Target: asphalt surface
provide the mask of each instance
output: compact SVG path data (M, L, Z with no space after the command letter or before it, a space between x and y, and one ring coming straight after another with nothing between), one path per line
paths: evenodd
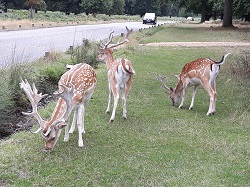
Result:
M97 24L95 25L82 25L50 28L46 28L27 30L12 31L0 32L0 68L4 68L14 63L22 63L29 62L35 60L44 56L46 52L56 51L57 52L63 52L69 49L70 46L74 46L81 45L84 38L85 38L91 41L98 41L107 38L111 30L114 31L114 35L119 35L122 33L126 32L125 26L136 31L142 28L147 28L153 25L145 25L140 22L125 22L123 23ZM159 22L156 24L163 24L164 22Z

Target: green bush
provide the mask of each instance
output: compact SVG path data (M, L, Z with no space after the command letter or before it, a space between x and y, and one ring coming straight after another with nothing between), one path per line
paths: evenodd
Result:
M94 68L97 68L99 63L96 59L97 54L98 50L98 44L96 43L92 43L88 41L90 40L84 39L82 45L77 47L71 51L70 52L73 64L84 63L86 63L90 65Z

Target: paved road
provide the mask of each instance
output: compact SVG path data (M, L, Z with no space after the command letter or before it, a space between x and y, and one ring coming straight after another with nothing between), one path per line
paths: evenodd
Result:
M58 51L62 52L67 50L70 46L74 46L82 44L83 37L93 41L98 41L108 37L110 30L114 30L114 35L120 35L120 33L125 32L125 25L137 32L141 28L147 28L153 25L145 25L140 22L126 22L124 23L112 23L108 24L88 25L71 26L63 27L47 28L27 30L0 32L0 68L3 68L11 64L13 60L17 63L22 63L34 60L44 56L45 52L50 51ZM162 24L163 22L158 21L158 24Z

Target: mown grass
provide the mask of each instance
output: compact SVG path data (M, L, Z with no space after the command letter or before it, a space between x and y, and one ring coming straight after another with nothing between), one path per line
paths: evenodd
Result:
M176 23L178 24L173 24L166 27L157 27L157 29L153 29L149 32L146 32L147 36L152 36L150 37L141 37L140 40L141 43L158 42L219 42L217 41L224 42L249 42L250 40L250 31L249 27L242 28L228 29L222 28L215 24L180 24Z
M238 79L231 73L230 67L238 57L238 49L230 48L180 48L135 46L131 45L116 52L117 57L124 56L131 59L136 70L131 91L128 98L127 107L128 113L127 120L122 119L122 110L120 102L114 123L108 123L110 115L105 114L108 94L107 87L106 67L102 64L96 70L98 82L93 98L86 109L85 122L84 148L77 148L77 132L72 135L69 142L63 142L63 132L54 151L50 153L44 153L42 139L38 136L25 131L12 135L9 139L0 141L1 146L0 157L0 181L7 186L153 186L249 186L249 162L250 156L249 133L250 129L249 100L249 88L244 80ZM217 80L217 89L218 95L216 116L206 116L209 100L207 93L201 88L197 92L194 110L189 111L188 107L190 103L190 89L183 110L173 107L168 97L160 87L160 83L156 79L157 74L167 75L167 84L173 87L177 80L174 75L178 73L185 63L200 57L209 57L218 61L225 52L232 52L221 69L220 75ZM40 110L43 116L48 118L56 103L51 103L49 106ZM204 33L198 32L199 36Z

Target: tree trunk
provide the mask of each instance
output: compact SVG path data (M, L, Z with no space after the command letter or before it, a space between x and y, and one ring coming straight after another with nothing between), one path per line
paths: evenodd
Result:
M223 23L222 27L233 27L232 20L232 16L233 4L233 0L225 0L224 5L224 10Z
M35 11L31 5L31 8L29 10L29 18L32 19L34 18Z
M202 0L201 4L202 2L201 7L201 23L204 23L205 22L206 12L206 8L204 3Z

